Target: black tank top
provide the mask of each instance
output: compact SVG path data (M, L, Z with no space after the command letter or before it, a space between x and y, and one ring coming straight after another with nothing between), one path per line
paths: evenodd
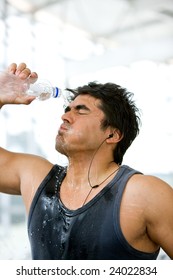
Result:
M134 174L139 172L127 166L123 165L113 179L90 201L82 207L75 210L70 210L65 207L61 201L59 195L59 191L61 183L66 174L66 168L56 165L54 165L39 187L32 202L28 219L28 231L31 248L32 258L42 260L92 260L151 260L157 258L159 251L152 253L142 252L133 248L126 240L121 230L120 223L120 205L124 189L129 178Z

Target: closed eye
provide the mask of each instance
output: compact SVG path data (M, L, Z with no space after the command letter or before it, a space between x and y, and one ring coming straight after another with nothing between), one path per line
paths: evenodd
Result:
M76 111L80 114L88 114L90 111L88 107L84 105L78 105L75 107L75 111Z
M81 114L87 114L91 111L90 110L86 105L77 105L74 107L67 106L65 109L65 113L69 112L69 111L73 110L78 113Z

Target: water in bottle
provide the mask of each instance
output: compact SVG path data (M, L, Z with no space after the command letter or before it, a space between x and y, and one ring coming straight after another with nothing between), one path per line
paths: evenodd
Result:
M33 83L28 84L28 87L26 91L25 90L25 94L29 95L34 96L39 100L41 101L46 100L52 97L55 98L61 97L65 100L64 101L66 104L70 102L72 95L69 91L65 90L63 90L57 87L53 87L47 80L40 80L36 82L32 84Z

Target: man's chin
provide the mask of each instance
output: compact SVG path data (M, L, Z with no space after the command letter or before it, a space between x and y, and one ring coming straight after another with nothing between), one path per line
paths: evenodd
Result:
M56 143L55 146L55 150L59 153L65 156L67 156L67 152L65 148L65 146L64 148L61 144L61 146Z

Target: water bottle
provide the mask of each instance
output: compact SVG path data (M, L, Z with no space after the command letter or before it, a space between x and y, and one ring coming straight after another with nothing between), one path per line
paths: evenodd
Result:
M37 100L43 101L48 99L52 97L55 98L61 97L63 98L65 103L69 103L71 99L72 95L69 91L61 89L57 87L53 87L48 80L40 80L36 82L32 84L33 83L26 84L27 89L25 90L25 94L33 96L35 96Z

